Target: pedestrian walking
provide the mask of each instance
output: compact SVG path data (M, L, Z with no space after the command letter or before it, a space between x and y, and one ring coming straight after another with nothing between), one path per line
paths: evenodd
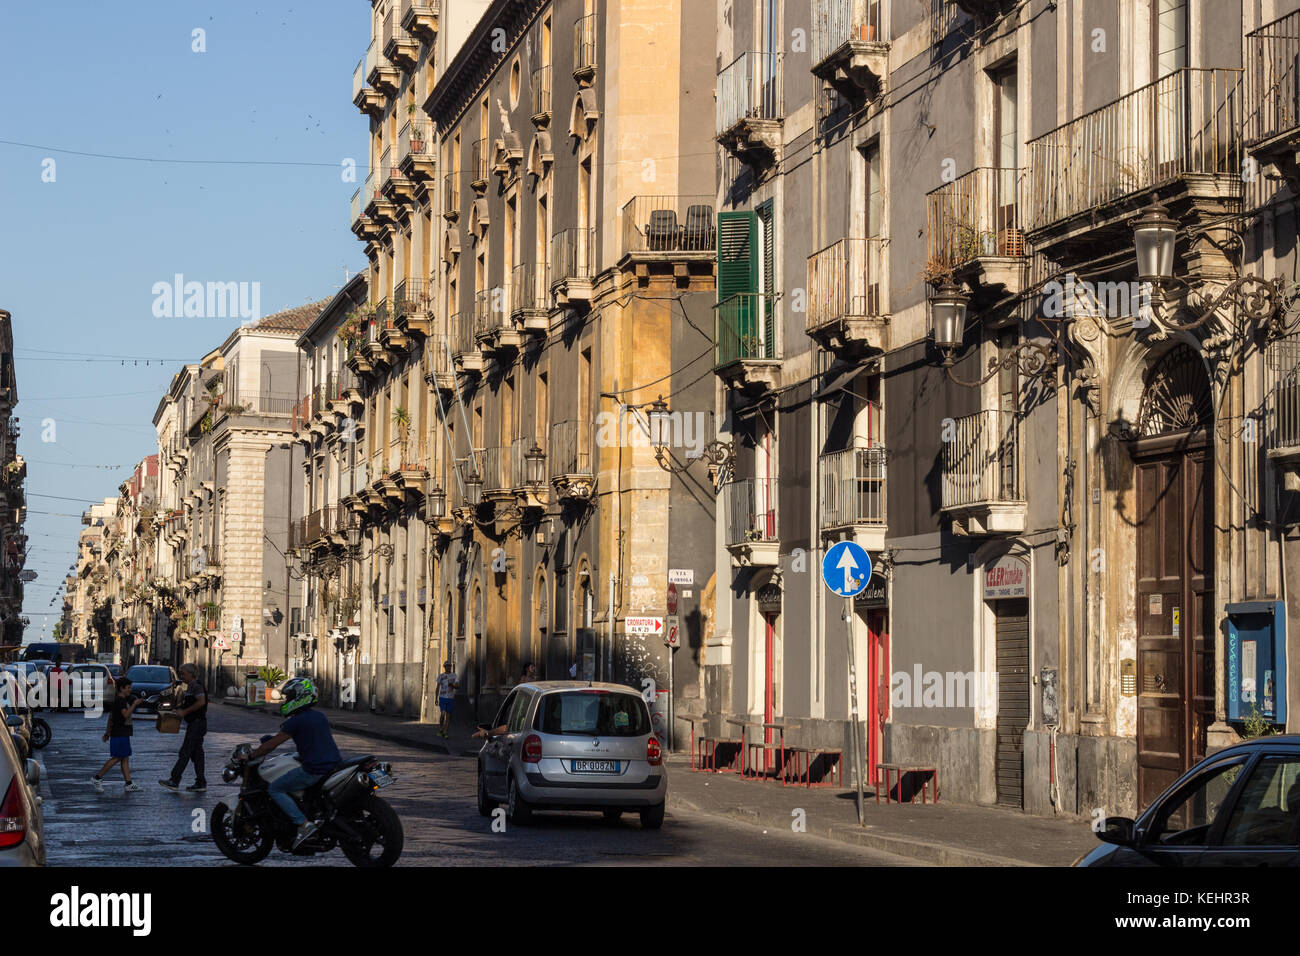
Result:
M183 664L178 672L185 684L180 708L176 713L186 721L185 734L178 757L169 778L160 780L160 785L174 792L179 790L182 776L189 762L193 762L196 777L195 784L186 788L187 792L206 792L203 738L207 731L206 716L208 704L206 690L198 679L197 670L193 664Z
M453 710L455 693L459 686L459 680L453 672L453 662L447 659L444 663L444 672L437 677L437 693L440 711L439 733L444 739L448 737L449 725Z
M115 765L120 764L126 792L137 792L142 789L131 780L129 761L132 754L131 739L133 733L132 716L141 701L131 694L131 681L124 677L117 681L115 696L109 710L108 724L102 739L110 744L110 758L92 778L92 784L98 793L104 793L103 777Z

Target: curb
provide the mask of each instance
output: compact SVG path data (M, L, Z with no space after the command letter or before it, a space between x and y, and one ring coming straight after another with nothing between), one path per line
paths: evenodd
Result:
M931 843L886 835L868 828L840 825L832 825L827 827L809 828L810 833L841 843L869 848L933 865L961 867L1035 867L1041 864L967 850L948 845ZM699 813L728 819L754 826L785 826L789 822L783 819L773 823L764 823L758 810L740 809L719 810L703 807L670 792L669 802Z

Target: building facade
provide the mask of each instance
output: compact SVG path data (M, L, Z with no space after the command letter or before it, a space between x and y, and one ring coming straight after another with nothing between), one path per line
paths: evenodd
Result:
M24 529L26 514L25 482L27 462L18 454L19 420L13 414L18 398L13 349L13 333L10 313L0 309L0 644L13 646L21 642L24 628L22 609L24 588L22 578L26 557L27 538Z

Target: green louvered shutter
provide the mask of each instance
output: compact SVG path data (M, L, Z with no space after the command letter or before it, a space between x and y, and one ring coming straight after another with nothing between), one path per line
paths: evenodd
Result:
M719 212L718 219L718 302L725 303L734 296L757 292L759 279L758 240L758 218L752 211ZM745 295L720 310L720 317L730 328L718 328L719 362L739 357L737 353L741 342L752 341L757 331L755 318L754 301L751 295Z

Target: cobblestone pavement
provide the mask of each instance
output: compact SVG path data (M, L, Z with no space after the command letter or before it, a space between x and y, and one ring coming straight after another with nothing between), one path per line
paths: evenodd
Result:
M914 865L912 860L841 844L810 834L758 828L671 806L662 831L642 831L634 814L610 824L597 814L541 815L534 825L495 833L475 809L474 760L342 733L336 735L343 754L374 753L392 762L398 781L382 793L401 815L405 829L405 848L400 865L828 865L871 866ZM221 769L236 744L256 740L276 727L266 716L215 706L210 709L206 745L208 788L206 794L173 794L156 783L169 773L182 737L156 733L151 717L136 718L131 775L145 791L125 794L117 767L105 779L105 794L96 793L89 780L107 758L108 746L100 740L105 718L87 719L77 712L45 713L53 729L53 742L37 756L45 768L41 785L50 866L166 866L229 865L207 833L207 816L218 801L233 801L236 788L221 781ZM340 852L308 859L289 858L275 850L261 866L348 864ZM182 785L193 783L191 768Z

